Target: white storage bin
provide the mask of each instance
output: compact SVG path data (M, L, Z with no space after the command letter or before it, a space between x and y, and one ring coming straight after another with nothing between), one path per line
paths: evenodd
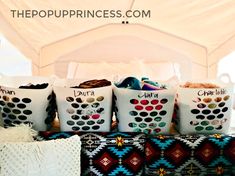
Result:
M5 76L1 76L0 81L0 107L2 115L4 126L15 124L24 123L28 123L32 124L34 129L41 131L47 130L47 126L46 121L49 122L52 120L47 120L53 117L54 110L50 107L52 107L52 84L53 80L50 78L25 76L23 77L18 76L14 77ZM48 83L48 87L41 89L23 89L18 87L29 84L34 84L32 85L40 84L44 83Z
M217 79L213 81L207 81L207 82L216 84L221 88L187 88L179 87L177 94L177 117L176 121L179 132L183 134L194 133L209 133L207 134L216 133L227 133L229 129L231 118L232 113L233 91L233 86L230 81L229 83L223 83Z
M112 86L108 86L96 88L82 89L84 88L69 88L78 85L83 81L79 80L57 80L55 84L54 89L56 95L56 99L60 124L61 131L95 131L106 132L110 131L111 127L112 105Z
M124 132L144 132L148 134L165 134L169 133L172 117L174 106L175 90L172 88L161 90L153 91L133 90L125 88L119 88L114 85L114 96L116 104L115 110L117 117L119 121L118 127L119 131Z

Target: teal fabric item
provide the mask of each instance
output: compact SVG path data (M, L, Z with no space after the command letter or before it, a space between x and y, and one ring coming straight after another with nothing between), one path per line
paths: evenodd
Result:
M145 90L149 91L154 90L161 90L166 88L166 87L161 85L157 82L155 82L148 79L150 78L143 77L140 82L137 78L133 77L128 77L126 78L122 81L118 83L114 84L119 88L126 88L136 90Z
M155 82L148 79L150 78L143 77L142 80L144 83L147 83L153 86L160 87L159 83L157 82Z
M117 87L122 88L127 88L135 90L141 90L141 83L137 78L133 77L129 77L125 78L122 82L116 84Z

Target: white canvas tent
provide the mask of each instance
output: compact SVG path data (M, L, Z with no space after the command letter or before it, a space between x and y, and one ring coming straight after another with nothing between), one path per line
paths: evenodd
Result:
M33 1L21 0L23 1L5 0L0 0L0 30L24 55L32 60L34 74L45 75L53 74L59 71L64 73L70 61L83 62L95 62L99 60L110 62L119 62L134 59L143 59L147 62L156 62L169 60L178 61L185 63L184 71L186 72L188 68L187 60L192 62L192 74L193 78L212 77L216 76L216 67L219 60L220 59L234 50L235 46L235 0L200 0L196 1L192 0L148 0L147 2L143 0L99 0L95 1L91 0L79 0L75 1L71 0L64 1L60 0L55 1L51 0ZM86 10L111 9L115 10L142 9L151 11L151 18L133 18L127 19L111 18L107 19L103 18L37 18L13 18L10 9L18 10L35 9L39 10L46 9L75 9ZM122 20L128 20L130 24L122 24Z

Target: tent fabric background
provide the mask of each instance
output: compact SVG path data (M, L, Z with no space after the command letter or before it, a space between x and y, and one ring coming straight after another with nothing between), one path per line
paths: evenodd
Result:
M90 0L83 1L81 0L75 1L69 0L65 2L61 0L55 1L51 0L35 1L6 1L2 0L0 3L0 20L1 32L15 45L21 50L23 54L33 61L34 74L46 75L55 73L54 65L60 63L69 63L71 60L79 62L97 62L98 58L108 62L118 62L117 53L125 53L129 59L138 58L153 62L161 60L162 57L167 58L175 57L178 61L181 57L186 58L193 62L192 72L198 71L195 77L211 77L215 76L217 63L219 59L228 54L234 50L235 42L235 2L231 0L217 1L219 0L207 1L179 0L173 1L149 0L147 4L144 0L123 0L119 1L111 0L99 0L94 3ZM74 9L74 8L83 10L96 9L132 10L139 9L151 10L151 18L134 18L128 19L129 24L122 24L123 19L114 18L110 19L100 18L78 18L74 19L66 18L62 19L58 18L42 19L44 18L13 18L10 9L22 10L25 9ZM138 43L131 43L131 49L126 52L125 48L133 39L138 41ZM156 50L147 50L146 45L152 45ZM102 48L103 54L97 51ZM90 52L92 47L95 52ZM94 54L100 57L94 58ZM138 52L138 48L143 48ZM107 51L115 51L113 53ZM137 50L132 49L137 47ZM75 54L82 53L79 55Z

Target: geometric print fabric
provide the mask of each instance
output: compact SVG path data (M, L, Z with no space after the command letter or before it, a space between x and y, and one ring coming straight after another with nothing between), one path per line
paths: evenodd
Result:
M157 136L147 137L146 142L145 152L146 156L146 162L145 169L146 175L159 175L163 176L167 175L186 176L190 175L193 176L207 175L209 176L220 175L235 176L235 136L232 136L216 134L214 135L205 136L203 135L189 135L167 136Z
M137 176L141 175L148 176L165 176L169 175L182 176L212 176L216 175L227 176L235 176L235 136L231 135L223 135L219 134L209 135L168 135L146 136L140 133L106 133L64 132L41 132L40 136L47 140L59 138L66 138L76 134L80 136L82 144L81 163L81 172L83 176L100 176L102 175L107 176L130 175Z
M139 176L144 175L144 155L145 135L138 133L95 133L73 132L40 132L40 136L44 139L49 140L59 138L66 138L75 134L77 134L80 136L82 144L81 155L81 176L115 176L120 175Z

